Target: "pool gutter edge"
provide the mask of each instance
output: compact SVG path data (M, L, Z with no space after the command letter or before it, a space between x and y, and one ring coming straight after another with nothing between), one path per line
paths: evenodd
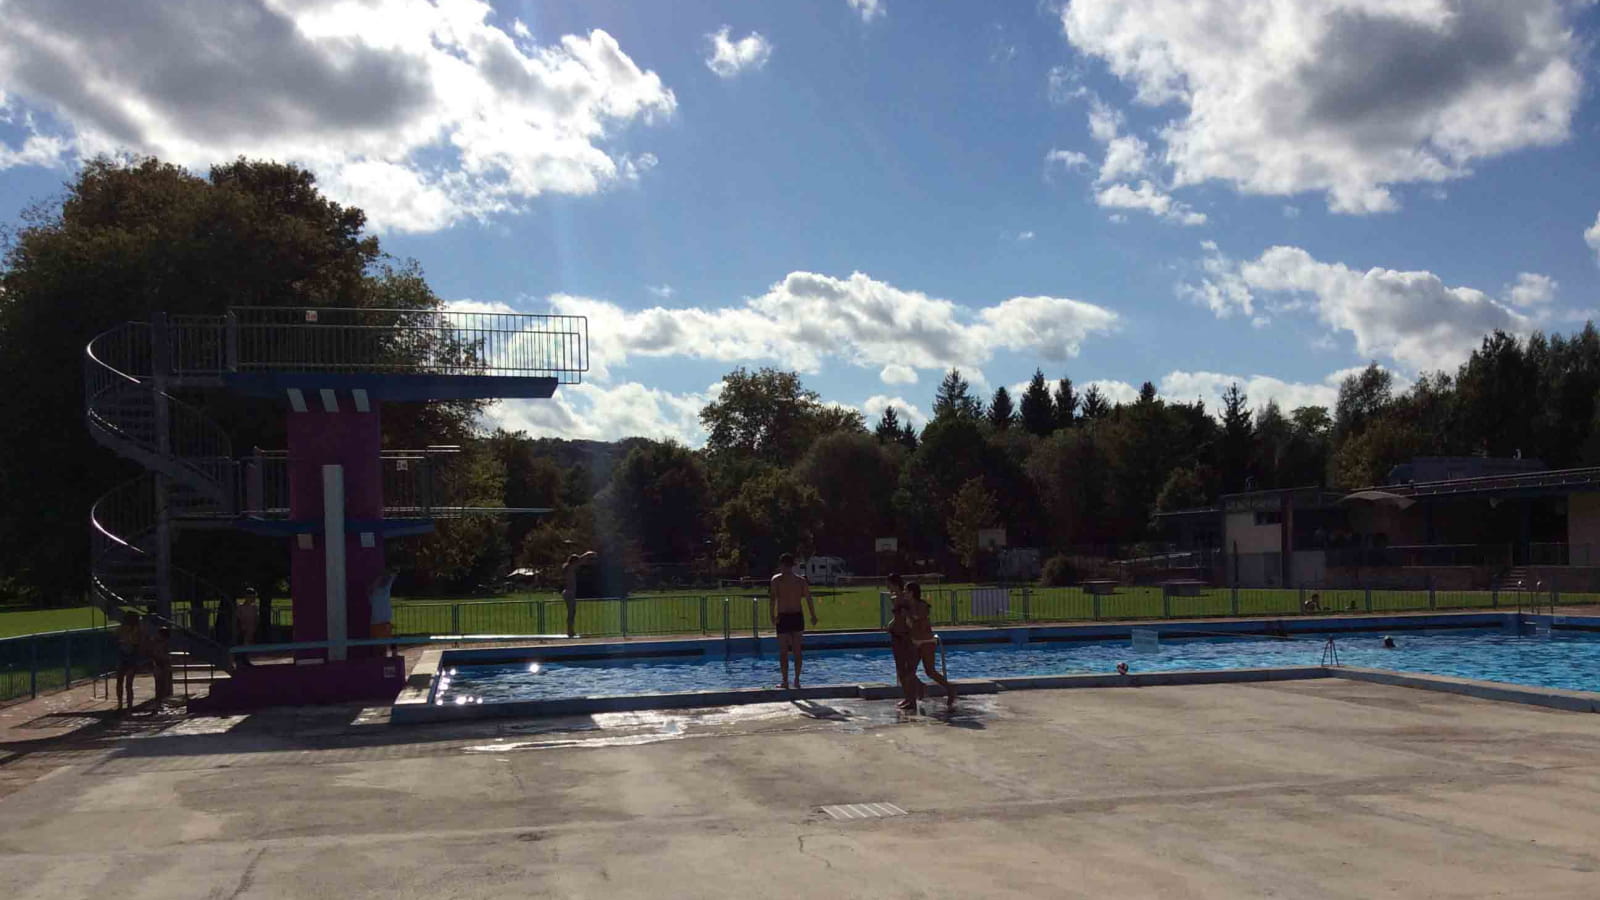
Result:
M1428 675L1390 670L1340 666L1329 673L1343 679L1456 694L1487 700L1518 703L1574 712L1600 713L1600 693L1538 687L1437 675Z

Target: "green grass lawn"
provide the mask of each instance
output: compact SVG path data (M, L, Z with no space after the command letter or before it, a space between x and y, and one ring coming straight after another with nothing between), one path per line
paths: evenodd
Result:
M1095 597L1078 588L1011 587L1003 606L974 603L971 584L929 586L925 591L938 625L1126 619L1301 615L1302 592L1297 589L1238 589L1207 589L1196 597L1165 597L1158 586L1123 586L1113 595ZM765 596L749 589L710 589L686 592L640 592L626 601L581 601L576 629L584 635L751 634L753 627L770 633ZM397 597L393 605L397 634L556 634L565 632L565 605L553 592L543 591L479 598ZM1323 613L1461 609L1514 608L1529 599L1508 592L1497 597L1489 592L1435 592L1431 608L1427 590L1372 590L1350 589L1316 589ZM880 628L879 589L874 586L816 589L820 630L859 630ZM99 625L103 618L87 608L0 611L0 637ZM292 621L288 599L278 598L273 604L273 621L284 626ZM1600 603L1600 594L1561 594L1560 603L1567 605Z
M30 609L0 609L0 638L39 633L101 626L105 621L103 614L91 607L36 610Z

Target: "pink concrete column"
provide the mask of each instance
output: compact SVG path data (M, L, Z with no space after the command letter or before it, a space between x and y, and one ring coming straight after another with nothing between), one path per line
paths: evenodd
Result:
M325 405L308 404L308 411L288 413L290 519L296 522L323 522L322 466L339 464L344 469L346 534L336 535L316 534L306 548L303 535L291 540L291 584L295 641L327 640L328 587L326 583L325 556L326 540L345 541L347 637L353 641L370 637L370 587L384 569L385 559L382 535L374 533L371 547L362 547L361 532L376 526L383 514L380 416L375 404L369 413L346 408L328 412ZM362 648L351 648L351 658L372 654ZM318 650L301 655L325 659L326 654ZM366 529L351 522L371 523Z

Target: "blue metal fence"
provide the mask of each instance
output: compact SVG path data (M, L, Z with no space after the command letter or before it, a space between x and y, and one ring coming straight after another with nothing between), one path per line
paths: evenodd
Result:
M65 688L80 680L97 677L113 670L116 664L114 633L105 627L42 633L0 640L0 702L31 697Z

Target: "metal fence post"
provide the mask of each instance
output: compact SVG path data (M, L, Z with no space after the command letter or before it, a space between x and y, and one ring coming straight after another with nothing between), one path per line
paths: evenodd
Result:
M953 589L949 591L950 597L950 616L949 623L952 625L958 624L958 597L959 593L958 590Z
M889 610L888 601L888 593L881 591L879 593L880 630L886 630L888 625L888 614Z
M1171 618L1171 588L1167 585L1162 585L1162 618Z
M622 638L626 638L628 633L628 597L623 597L619 599L619 615L621 634Z
M1491 586L1491 608L1497 608L1500 606L1498 597L1499 593L1497 586Z
M1303 586L1298 588L1298 596L1299 610L1302 612L1306 611L1306 591Z
M541 635L546 634L546 602L542 600L535 602L536 608L537 633Z
M751 597L751 612L752 636L756 643L757 650L759 650L759 627L757 615L759 598L755 597Z
M1097 592L1091 594L1093 607L1092 612L1092 619L1099 620L1102 614L1101 603L1101 595Z
M724 637L725 641L731 638L731 621L730 598L724 596L723 601L723 607Z
M1237 585L1230 586L1230 615L1237 617L1240 611L1239 600L1239 591Z
M703 634L707 633L708 629L708 596L702 595L699 599L699 608L700 628Z
M1428 604L1430 610L1436 609L1436 591L1433 576L1427 576Z
M1369 613L1373 611L1372 598L1372 591L1370 587L1364 588L1365 611Z
M30 697L36 698L38 694L38 639L36 635L29 638L30 658Z
M72 636L70 632L63 632L64 654L64 659L63 664L64 676L63 689L70 687L72 683L71 658L72 658L71 650Z
M1031 622L1031 589L1025 586L1022 590L1022 618L1024 622Z
M462 633L460 629L460 603L452 603L451 608L451 633L458 636Z

